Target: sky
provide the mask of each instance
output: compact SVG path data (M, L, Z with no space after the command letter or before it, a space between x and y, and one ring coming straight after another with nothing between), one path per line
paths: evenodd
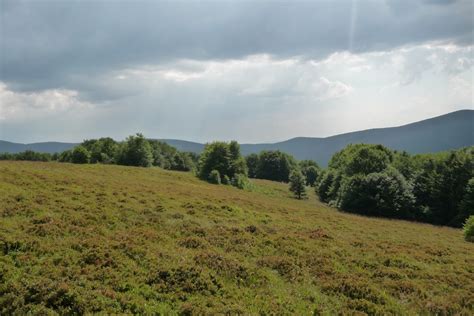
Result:
M300 136L323 137L363 129L401 125L462 109L473 108L474 74L473 0L429 0L225 1L91 1L20 1L0 0L0 139L17 142L58 141L79 142L85 139L109 136L119 140L138 131L151 138L171 138L202 142L233 139L245 143L275 142Z

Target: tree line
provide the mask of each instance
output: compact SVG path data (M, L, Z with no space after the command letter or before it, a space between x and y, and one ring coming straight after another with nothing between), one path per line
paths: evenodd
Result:
M187 152L181 152L166 143L155 140L146 139L143 135L139 134L128 136L125 141L119 142L109 137L97 139L84 140L81 144L63 152L51 154L47 153L40 153L29 150L19 153L14 154L10 153L4 153L0 154L0 160L18 160L41 161L54 161L74 163L78 164L97 163L145 167L157 166L167 170L190 171L195 170L198 160L198 154Z
M293 172L301 172L304 178L305 185L312 186L314 185L321 170L318 164L312 160L303 160L298 162L294 157L286 153L277 150L275 151L263 151L258 154L251 154L246 157L249 177L254 178L283 182L288 182Z
M357 144L348 146L334 155L331 159L327 169L322 172L317 182L316 191L322 201L346 211L367 215L422 221L440 225L446 225L460 227L469 216L474 214L474 147L434 154L410 155L405 152L393 151L381 145L375 145Z

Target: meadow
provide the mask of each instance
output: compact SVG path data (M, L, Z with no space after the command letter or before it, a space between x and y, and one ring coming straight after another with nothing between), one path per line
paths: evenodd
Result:
M201 314L304 315L349 314L405 314L472 315L474 308L474 244L463 240L462 230L413 222L365 217L341 212L320 202L312 190L306 200L294 200L286 184L252 179L254 189L250 192L229 186L208 184L190 173L151 168L126 167L114 165L0 161L0 314L68 314L105 313L188 315Z

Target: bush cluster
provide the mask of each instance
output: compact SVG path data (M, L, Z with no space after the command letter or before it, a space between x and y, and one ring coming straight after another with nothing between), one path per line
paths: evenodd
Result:
M298 170L303 174L306 185L313 186L322 171L316 162L311 160L303 160L298 162L294 157L286 153L277 150L275 151L270 151L266 150L261 152L258 154L251 154L246 157L246 162L248 170L248 174L250 178L256 178L282 182L289 182L291 173Z
M57 153L56 155L52 155L48 153L41 153L30 150L26 150L26 151L18 153L0 153L0 160L7 160L28 161L42 161L46 162L47 161L56 160L57 158Z
M436 224L456 226L461 226L465 219L474 212L474 147L449 152L411 156L404 152L393 151L381 145L375 145L357 144L348 146L334 155L329 162L328 169L324 170L318 178L316 190L321 200L347 211L368 215L424 221Z
M251 185L247 177L247 166L245 161L240 152L240 146L235 140L228 143L224 142L215 142L207 144L206 145L202 154L200 155L198 167L198 174L200 178L214 184L232 185L241 189L250 189Z
M57 160L61 162L84 163L98 163L145 167L157 166L168 170L189 171L195 170L197 161L197 155L193 153L180 152L175 148L163 142L147 139L142 134L130 135L124 142L118 142L109 137L105 138L86 140L79 145L70 150L57 154Z

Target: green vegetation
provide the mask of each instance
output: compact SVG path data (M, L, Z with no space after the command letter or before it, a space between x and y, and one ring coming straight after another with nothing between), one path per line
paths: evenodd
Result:
M148 140L141 134L137 134L136 136L129 136L123 144L119 148L117 155L117 163L121 165L134 166L147 167L151 167L153 163L153 159L152 148Z
M364 144L350 145L338 152L332 157L326 170L321 170L317 163L310 160L296 161L291 155L278 151L266 151L243 158L240 152L240 145L235 141L229 142L214 142L206 145L201 156L180 152L167 144L154 140L148 140L141 133L127 138L124 142L116 142L110 138L103 138L96 140L87 140L72 150L53 155L36 153L29 151L17 154L1 154L0 159L43 161L56 160L62 162L115 164L146 167L157 166L166 169L182 171L194 171L201 179L216 184L232 185L241 189L252 190L253 187L246 176L288 183L292 174L294 178L290 185L290 189L299 200L305 195L305 185L313 186L322 201L345 211L367 215L421 221L442 225L461 227L465 219L474 214L474 148L470 147L455 151L411 156L405 152L397 152L380 145L368 145ZM299 183L302 177L304 184Z
M474 213L474 179L474 147L459 150L436 154L410 156L406 153L393 151L381 145L372 145L358 144L348 146L333 156L327 169L322 172L317 181L316 190L321 200L346 211L367 215L424 221L435 224L448 225L460 227L466 218Z
M261 179L265 179L275 181L288 182L290 174L293 170L297 168L297 162L292 156L282 152L278 151L263 151L258 155L258 159L255 172L256 176L254 177Z
M54 159L53 155L46 153L39 153L34 151L28 150L26 150L26 151L14 154L12 153L0 153L0 160L8 160L29 161L42 161L44 162L54 160Z
M320 168L316 162L311 160L303 160L298 162L294 157L286 153L279 151L263 151L258 154L250 154L245 158L248 171L249 178L256 178L282 182L289 182L291 173L295 171L301 171L305 179L305 183L310 186L314 186L318 177L321 172Z
M223 185L217 186L199 180L193 174L152 168L138 168L110 165L1 161L0 166L0 314L76 314L91 313L114 314L284 314L405 314L471 315L474 307L474 244L463 241L461 230L405 221L371 218L340 212L318 201L313 193L303 200L293 199L286 184L261 180L251 180L255 190L250 192Z
M115 163L117 158L118 148L119 150L119 144L111 138L107 137L105 138L85 140L81 145L89 151L91 156L89 161L92 163Z
M221 184L221 179L220 174L218 170L212 170L209 174L207 179L209 183L217 184ZM225 177L227 176L226 174Z
M467 218L463 228L465 240L472 242L474 242L474 215L472 215L468 218Z
M89 163L91 154L90 153L85 147L80 145L81 146L77 146L72 150L70 158L72 163L83 164Z
M206 144L204 150L199 159L199 171L198 173L200 178L215 184L232 184L239 187L243 186L242 181L247 178L247 167L244 159L240 153L240 145L235 141L231 141L230 143L222 142L215 142Z
M301 199L305 197L306 197L307 193L306 192L305 182L306 182L305 178L302 173L298 170L291 172L289 179L289 185L290 183L289 189L295 196L297 199Z
M314 166L309 166L305 168L302 168L303 176L304 174L306 184L310 186L314 186L320 174L320 170L318 167Z
M42 161L50 161L69 162L81 164L90 163L115 164L145 167L157 166L164 169L182 171L195 171L199 157L195 153L180 152L175 148L165 143L159 141L146 139L142 134L137 134L128 137L124 142L118 142L109 137L97 139L84 140L81 144L70 150L59 153L52 154L35 152L30 150L16 154L6 153L0 153L0 160Z

